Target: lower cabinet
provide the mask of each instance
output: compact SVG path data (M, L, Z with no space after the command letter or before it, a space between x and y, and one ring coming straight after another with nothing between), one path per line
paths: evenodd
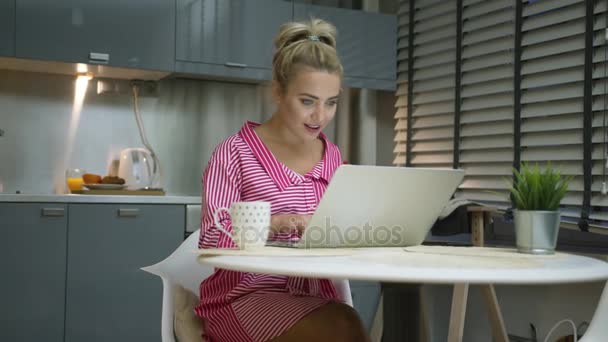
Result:
M160 341L162 290L160 278L143 272L140 268L157 262L169 255L183 241L185 221L185 207L181 205L128 205L106 204L70 204L69 208L65 332L65 342L128 341Z
M351 294L353 301L353 307L358 313L368 332L371 330L372 324L376 313L380 298L381 288L380 283L376 282L350 281L349 283L351 290Z
M61 342L64 338L64 324L67 224L66 205L50 203L0 203L0 268L2 272L0 279L0 341L25 342L43 341L48 342Z

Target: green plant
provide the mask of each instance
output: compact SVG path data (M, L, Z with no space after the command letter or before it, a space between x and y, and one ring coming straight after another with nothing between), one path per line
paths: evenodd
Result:
M532 167L525 163L522 163L519 171L514 168L514 183L510 190L511 194L511 198L516 209L521 210L536 210L553 211L558 210L561 201L565 195L572 177L568 176L564 176L557 170L553 169L549 163L548 163L543 172L537 164Z

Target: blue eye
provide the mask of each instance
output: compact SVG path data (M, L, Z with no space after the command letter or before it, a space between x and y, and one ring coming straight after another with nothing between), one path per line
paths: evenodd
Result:
M311 105L315 102L313 100L307 99L301 99L301 103L307 106L310 105Z

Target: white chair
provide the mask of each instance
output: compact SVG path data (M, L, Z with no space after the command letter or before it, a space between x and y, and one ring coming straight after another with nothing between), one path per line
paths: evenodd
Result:
M213 273L213 268L198 263L195 252L198 246L199 231L193 233L169 256L165 260L153 265L141 268L143 270L158 276L162 279L163 285L163 292L161 322L161 334L163 342L175 342L174 333L174 299L173 294L178 284L193 293L198 297L199 293L199 286L202 281ZM334 280L334 285L340 297L345 299L346 303L351 306L353 305L348 280Z
M578 342L599 342L606 341L608 336L608 281L604 287L603 291L591 322L584 335Z

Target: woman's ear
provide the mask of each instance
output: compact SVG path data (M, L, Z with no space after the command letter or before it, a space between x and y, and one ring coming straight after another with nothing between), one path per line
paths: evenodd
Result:
M272 95L273 99L277 104L280 103L283 93L281 86L277 80L272 80L271 85L272 91Z

